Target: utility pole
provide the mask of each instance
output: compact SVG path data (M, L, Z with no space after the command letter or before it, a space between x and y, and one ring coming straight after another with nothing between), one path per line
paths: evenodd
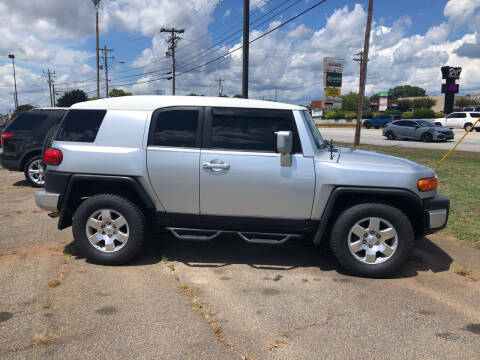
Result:
M56 107L56 97L55 99L56 93L53 79L52 81L52 93L53 103L53 107Z
M13 54L9 54L8 56L11 60L12 59L13 72L14 82L14 97L15 111L18 107L18 96L16 82L15 64L14 61L15 56Z
M249 20L250 0L244 0L243 19L243 46L242 50L243 54L242 69L242 97L246 99L248 96L248 83L249 53Z
M217 81L219 84L218 92L218 96L221 97L223 94L223 90L222 83L223 79L221 77L220 75L219 79L214 80Z
M168 51L166 53L166 58L171 57L172 59L172 95L175 95L175 49L179 40L181 40L181 38L175 34L182 33L184 33L184 29L166 28L161 28L160 32L166 32L170 33L170 37L167 39L167 43L169 43Z
M50 98L51 107L54 107L54 96L52 92L52 84L54 79L55 73L56 72L52 72L48 69L47 68L47 72L43 71L43 75L46 79L47 83L49 84L49 88Z
M355 148L360 144L360 139L361 125L365 88L367 72L367 66L369 59L368 59L371 28L372 17L373 7L373 0L369 0L369 4L368 13L365 36L364 45L364 50L360 54L360 65L361 69L360 74L359 95L357 111L357 120L355 132L354 143Z
M109 83L108 76L108 60L112 60L113 62L114 56L110 55L107 54L112 53L113 53L114 49L107 49L106 45L103 45L105 46L101 49L102 53L102 56L101 56L104 62L103 68L105 72L105 76L106 88L105 86L106 92L106 98L108 98L109 91L108 87Z
M277 92L278 88L276 86L275 91L275 102L277 102Z
M96 59L97 79L97 97L100 98L100 77L99 72L100 68L99 61L99 23L98 12L99 4L101 0L92 0L93 3L95 8L96 14Z

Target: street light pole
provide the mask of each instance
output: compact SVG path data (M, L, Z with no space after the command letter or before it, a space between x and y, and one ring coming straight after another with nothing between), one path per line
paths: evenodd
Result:
M15 111L18 107L18 98L16 82L15 64L14 61L15 56L13 54L9 54L8 57L12 59L13 72L14 80L14 95Z

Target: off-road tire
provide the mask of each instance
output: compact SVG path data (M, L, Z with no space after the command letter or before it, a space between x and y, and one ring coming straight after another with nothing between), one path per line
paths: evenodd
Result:
M81 251L86 255L87 259L95 263L105 265L120 265L129 262L138 252L143 244L145 232L145 218L143 213L134 203L127 199L117 195L111 194L99 194L90 197L81 203L75 212L73 219L72 229L74 240ZM86 225L90 215L95 211L104 208L111 209L117 211L125 217L129 228L129 237L127 242L120 250L112 252L103 252L95 248L87 238Z
M399 270L406 262L410 254L414 247L415 237L413 228L409 219L402 211L395 207L381 203L365 203L355 205L343 211L336 220L331 231L330 244L333 253L342 267L351 272L358 275L367 277L380 278L389 276ZM396 231L398 236L398 242L397 247L391 258L383 262L376 264L366 264L355 258L350 251L348 243L348 237L350 230L356 222L369 217L377 217L385 219L392 224Z
M43 173L43 183L40 183L36 182L30 177L29 172L29 167L34 161L41 160L44 158L40 155L36 155L26 160L23 171L26 179L30 186L37 188L45 187L44 186L45 177ZM45 165L43 165L43 168L45 168Z

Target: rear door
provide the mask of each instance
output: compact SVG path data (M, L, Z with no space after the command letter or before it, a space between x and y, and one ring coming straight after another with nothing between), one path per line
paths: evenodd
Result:
M284 110L225 108L206 108L204 132L200 163L200 215L218 215L242 218L310 219L311 215L315 181L313 158L304 157L292 112ZM276 151L276 131L291 131L294 135L292 166L280 166L280 155Z
M170 107L156 110L152 115L147 150L147 166L149 178L157 196L168 213L199 215L199 166L203 107Z

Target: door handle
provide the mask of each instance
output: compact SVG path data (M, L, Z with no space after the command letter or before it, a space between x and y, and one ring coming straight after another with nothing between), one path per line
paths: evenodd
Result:
M229 170L230 168L230 164L220 163L207 162L202 164L204 169L209 169L215 171L220 171Z

